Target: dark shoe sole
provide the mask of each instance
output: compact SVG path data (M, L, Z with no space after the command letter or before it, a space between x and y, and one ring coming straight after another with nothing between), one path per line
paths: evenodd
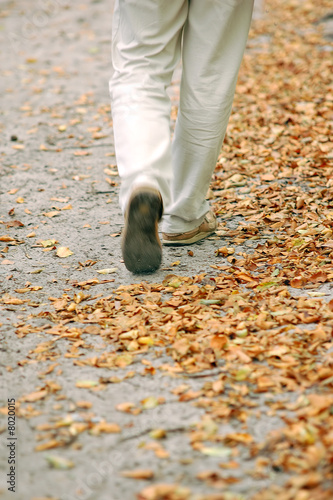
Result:
M158 223L161 218L163 210L163 205L161 197L158 191L147 188L142 188L135 191L131 196L125 216L125 226L122 241L122 253L125 265L128 270L135 274L150 273L154 272L160 267L162 258L162 248L158 233Z

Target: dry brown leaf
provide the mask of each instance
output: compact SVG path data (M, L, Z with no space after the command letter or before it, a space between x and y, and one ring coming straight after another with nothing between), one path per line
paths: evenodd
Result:
M159 483L145 488L138 494L138 500L188 500L190 497L190 490L181 486L174 484Z
M117 433L121 432L121 429L119 425L114 423L100 422L96 424L95 424L91 430L90 433L93 435L98 435L102 433Z
M47 390L43 389L43 390L36 391L22 397L22 400L26 402L35 402L45 398L46 397L48 393Z

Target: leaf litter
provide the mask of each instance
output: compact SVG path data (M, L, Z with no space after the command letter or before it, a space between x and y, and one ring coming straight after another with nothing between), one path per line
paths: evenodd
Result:
M145 367L144 376L153 377L158 372L187 379L209 373L200 390L194 390L186 383L172 391L179 402L205 409L204 417L186 432L193 451L222 460L218 469L199 471L196 479L224 492L219 498L242 498L228 493L229 486L242 480L242 476L224 473L238 468L237 458L245 448L256 464L251 476L269 480L271 471L282 471L290 476L285 484L272 484L253 496L252 500L329 500L333 493L333 300L325 300L326 288L333 280L333 134L332 130L333 108L332 59L319 31L313 27L331 6L324 0L316 3L296 1L283 5L275 0L268 0L266 9L275 13L254 22L239 78L234 105L222 154L218 162L209 195L219 219L214 262L211 275L184 276L180 273L166 275L162 283L142 283L120 286L109 295L93 301L81 291L77 293L65 292L62 297L50 297L48 310L38 314L46 323L40 328L21 321L15 330L19 339L36 332L50 335L51 340L38 344L20 364L50 362L49 368L40 375L41 385L32 392L21 397L17 407L19 417L30 418L39 414L39 403L61 394L61 385L45 378L61 365L61 357L70 358L74 368L87 366L96 370L96 378L76 380L75 385L83 391L103 391L108 384L119 383L134 376L138 361L149 352L159 360L159 351L169 355L169 362ZM90 403L82 401L76 412L36 427L37 452L77 445L80 434L87 433L97 438L102 434L122 434L122 425L96 418ZM257 394L267 394L266 418L281 414L285 425L260 438L247 431L247 422L257 414ZM180 485L158 483L143 488L138 499L190 499L190 490ZM135 416L163 405L166 400L156 393L136 402L124 401L116 405L117 410ZM142 446L163 461L170 454L157 440L166 437L168 429L150 430L151 441ZM38 245L62 258L74 254L66 247L55 247L57 240L40 240ZM0 238L5 245L14 246L24 243L6 233L13 228L24 227L20 221L2 222L7 230ZM120 472L126 478L150 480L156 474L151 468ZM60 456L45 455L51 467L64 470L73 467L75 463ZM0 301L7 307L29 305L28 301L4 293ZM219 434L219 424L230 422L241 423L243 430ZM92 278L72 285L83 290L99 284L114 281ZM96 354L89 341L90 336L98 336L108 348ZM49 218L56 217L73 206L69 204L42 214ZM97 375L100 368L118 370L121 376L108 378ZM97 269L98 274L113 274L118 268ZM103 171L110 176L116 176L115 164ZM91 155L90 150L73 151L75 156ZM257 41L263 34L267 40L258 50ZM31 284L15 292L24 293L33 290ZM80 268L93 266L97 261L87 260ZM66 345L64 354L57 347L61 341ZM298 394L296 399L285 398L286 393ZM68 198L53 198L58 202L68 203ZM63 133L68 126L59 124L58 130ZM175 268L181 264L178 259L170 265ZM27 203L22 196L15 203ZM18 188L7 192L14 196ZM98 130L91 131L99 139Z

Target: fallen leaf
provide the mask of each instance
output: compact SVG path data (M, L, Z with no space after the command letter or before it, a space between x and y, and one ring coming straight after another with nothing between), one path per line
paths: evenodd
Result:
M116 410L128 413L135 407L135 404L131 402L124 402L116 405Z
M154 477L154 473L153 470L149 469L136 469L134 470L125 470L120 472L120 474L124 477L135 479L150 479Z
M159 405L160 403L159 399L154 396L149 396L141 401L142 408L146 410L147 409L152 409Z
M213 336L210 340L210 347L215 350L219 350L217 351L224 349L228 342L228 340L226 336L225 335L222 335L218 336Z
M70 248L66 247L58 247L56 254L57 256L61 258L65 258L71 255L73 255L73 252L68 249Z
M118 268L114 268L116 267L112 268L108 268L95 271L100 274L110 274L114 273L118 271Z
M27 395L22 397L22 400L26 402L35 402L45 398L47 395L47 390L43 389L43 390L33 392Z
M207 455L215 457L223 457L228 458L230 457L232 453L232 449L227 447L201 447L199 451L204 454Z
M43 451L63 446L63 444L62 442L57 440L58 439L52 439L48 441L48 442L40 444L35 447L35 451Z
M7 295L3 296L2 300L4 304L13 305L19 305L24 303L25 302L21 299Z
M93 380L78 380L75 385L79 388L90 388L94 387L98 385L98 382Z
M93 436L98 435L102 433L117 433L121 432L121 429L119 425L114 423L100 422L96 424L95 424L91 430L90 429L90 434L95 435Z
M45 455L45 458L51 467L57 469L63 470L67 470L74 467L76 465L72 461L63 457L52 455Z
M53 247L57 242L58 241L54 239L50 239L48 240L43 240L39 242L44 248L51 247Z
M150 431L149 436L154 439L162 439L166 437L166 431L163 429L152 429L154 430Z
M14 241L16 240L8 235L3 235L5 236L0 236L0 241L5 242L9 242Z
M48 212L43 212L43 215L49 218L50 218L60 215L60 211L56 210Z
M137 496L138 500L188 500L190 497L190 489L174 484L170 484L160 483L144 488Z
M12 220L14 221L9 221L5 223L7 228L14 227L24 227L24 224L21 222L17 220Z

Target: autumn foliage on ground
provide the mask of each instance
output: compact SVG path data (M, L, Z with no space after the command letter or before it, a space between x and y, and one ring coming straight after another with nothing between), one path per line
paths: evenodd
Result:
M150 352L158 356L162 351L170 355L170 362L158 368L171 376L213 370L215 378L205 377L200 391L192 391L182 384L175 393L180 401L205 409L205 416L187 435L194 450L206 454L229 454L218 470L203 472L196 478L217 489L217 495L205 495L205 499L241 498L224 495L223 491L239 480L233 477L239 448L248 446L250 457L257 459L253 477L268 477L271 470L290 474L284 485L271 484L263 491L252 496L253 500L330 500L333 492L333 300L327 302L326 295L333 278L333 84L332 45L323 39L316 23L333 6L327 1L313 2L268 0L266 5L267 16L253 24L237 87L233 113L209 194L213 206L220 219L217 235L215 254L221 263L212 265L212 274L185 276L177 274L177 263L161 283L143 283L124 286L95 301L87 301L92 295L94 280L73 284L73 291L51 299L49 310L39 314L49 322L39 329L28 322L17 329L18 338L39 331L49 334L49 340L39 344L29 355L29 359L50 361L47 378L61 361L54 348L59 339L68 339L67 357L73 358L73 366L119 368L119 379L102 377L94 384L88 381L77 382L84 388L100 390L106 385L133 376L131 365L137 357ZM94 423L89 419L84 422L66 422L46 423L38 429L40 442L35 447L40 451L67 445L73 433L121 432L120 426L109 422ZM259 441L245 429L249 415L257 415L255 395L267 393L267 419L279 412L285 424ZM179 485L153 484L140 491L139 500L191 499L191 490ZM33 403L58 391L57 384L49 382L22 398L20 411L23 417L33 409ZM165 402L157 394L137 405L127 402L116 409L135 415ZM87 346L89 335L100 335L109 349L92 357ZM226 421L243 423L243 431L223 435L218 433L218 425ZM154 473L144 470L123 473L128 477L149 479ZM163 460L166 453L156 435L155 455ZM154 377L156 370L149 361L143 361L146 376ZM247 254L237 248L250 240L254 242ZM6 296L2 299L5 304L15 304L15 298ZM229 223L237 217L239 224L230 230ZM297 396L287 401L288 392Z

